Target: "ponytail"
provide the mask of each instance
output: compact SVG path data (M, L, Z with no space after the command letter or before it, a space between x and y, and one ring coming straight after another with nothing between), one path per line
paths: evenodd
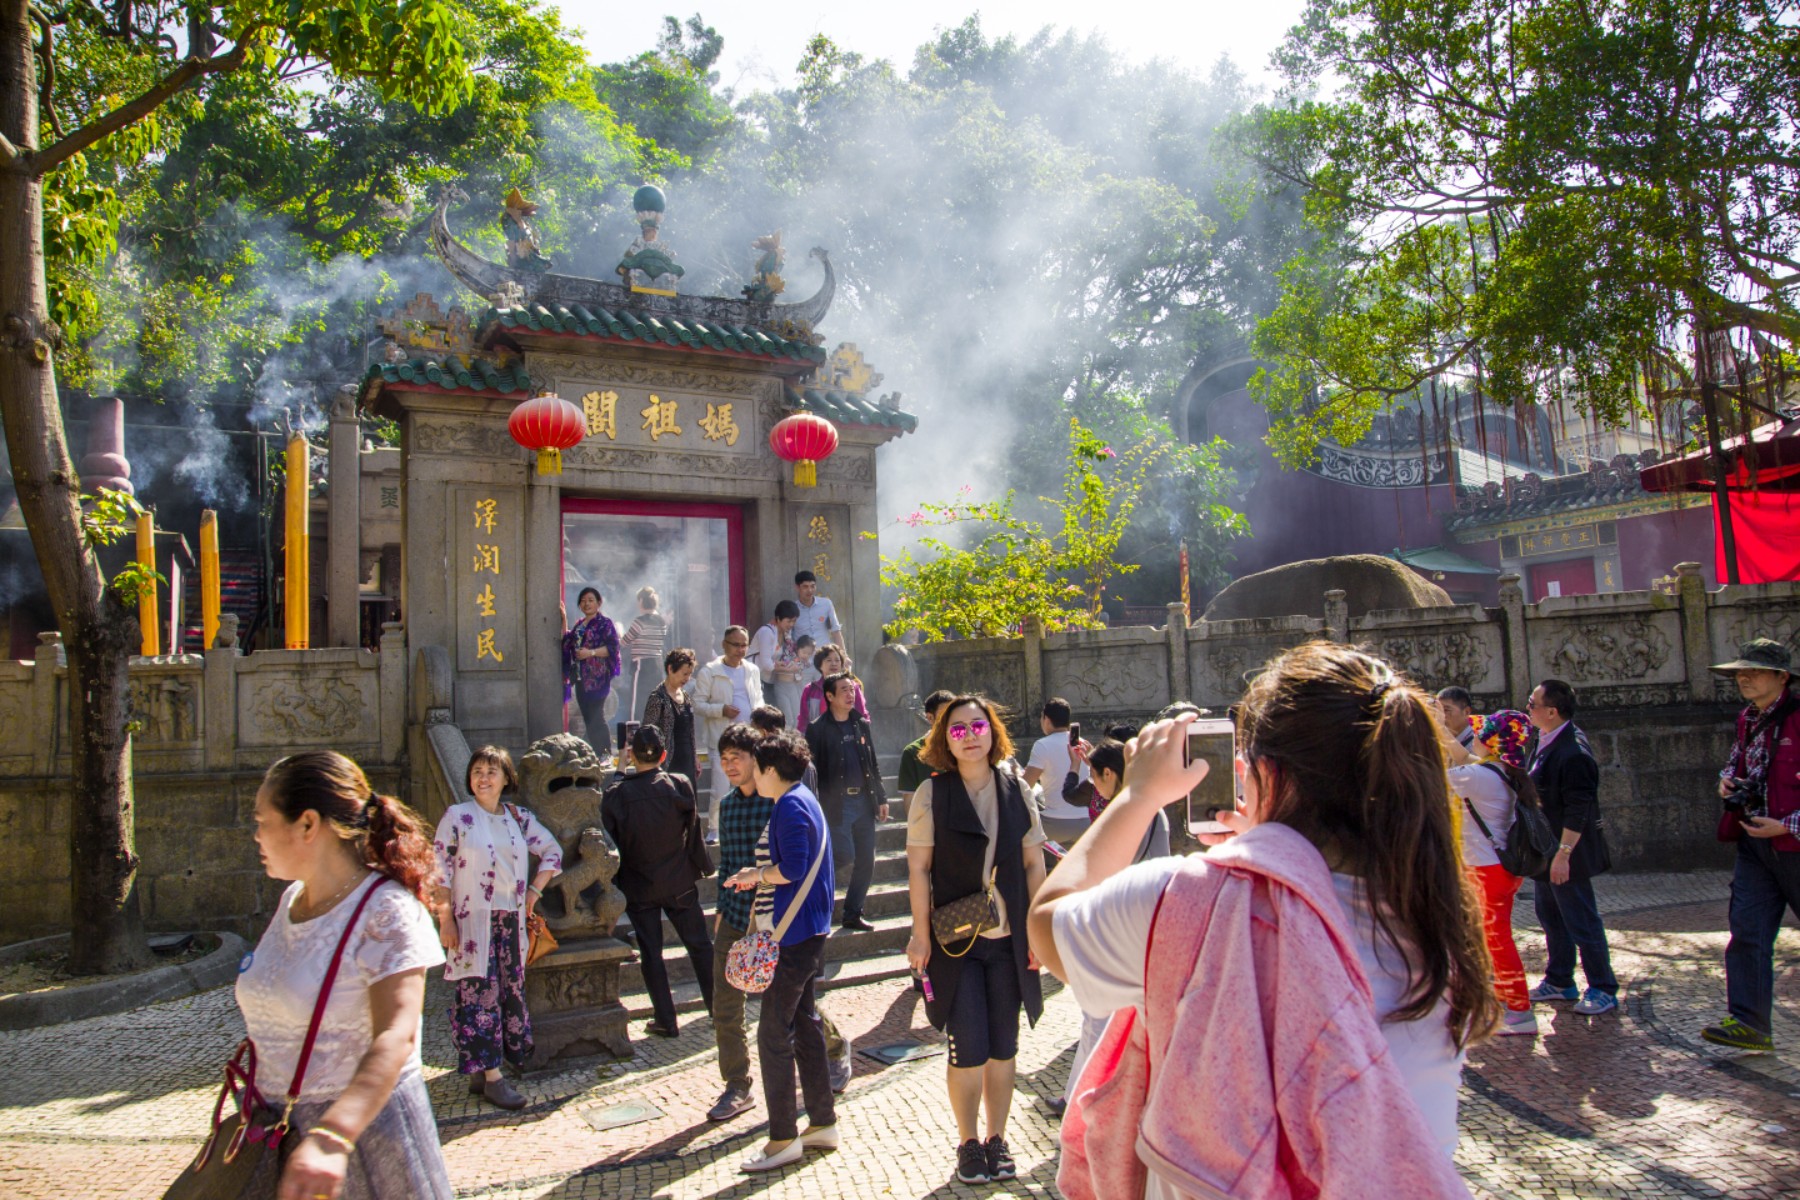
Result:
M307 811L316 811L339 838L351 842L366 866L390 877L425 902L436 880L437 869L433 849L418 814L397 799L374 792L361 768L348 757L333 751L307 751L281 758L268 769L263 784L271 803L291 822Z
M1448 1030L1459 1048L1491 1031L1500 1019L1477 895L1462 866L1444 761L1428 696L1374 656L1333 643L1312 642L1281 654L1252 682L1239 712L1239 742L1251 762L1268 767L1275 782L1260 819L1288 824L1348 871L1361 877L1377 929L1405 956L1409 985L1391 1020L1418 1020L1430 1014L1441 999L1449 1000Z

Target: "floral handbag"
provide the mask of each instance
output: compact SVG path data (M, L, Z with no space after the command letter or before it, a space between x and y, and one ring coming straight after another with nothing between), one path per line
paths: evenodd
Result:
M781 939L794 921L818 874L829 845L829 839L822 837L820 847L809 871L780 922L773 931L757 928L757 920L753 903L750 927L732 946L728 954L725 972L726 980L732 987L747 994L760 994L769 988L778 965Z

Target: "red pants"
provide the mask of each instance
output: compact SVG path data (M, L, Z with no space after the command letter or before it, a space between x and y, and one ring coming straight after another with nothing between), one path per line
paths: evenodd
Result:
M1507 1009L1517 1012L1529 1011L1531 1007L1523 968L1513 935L1511 919L1514 899L1522 881L1499 865L1467 867L1474 876L1481 890L1485 937L1493 963L1496 993Z

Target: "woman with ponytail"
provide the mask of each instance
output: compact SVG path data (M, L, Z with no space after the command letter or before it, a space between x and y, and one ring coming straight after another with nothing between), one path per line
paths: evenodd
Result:
M1139 1196L1152 1200L1221 1195L1365 1196L1375 1180L1387 1194L1426 1198L1467 1196L1452 1161L1462 1049L1491 1030L1498 1014L1475 894L1459 860L1443 758L1429 697L1370 654L1316 641L1276 656L1251 685L1239 709L1235 761L1242 799L1209 853L1131 863L1154 814L1201 783L1207 765L1185 760L1190 715L1155 723L1130 742L1122 789L1037 893L1028 918L1031 947L1045 967L1068 982L1083 1011L1114 1013L1079 1082L1063 1125L1059 1186L1069 1198Z
M446 961L424 899L433 888L437 864L418 816L394 798L374 793L360 767L339 753L315 750L286 757L270 767L255 799L255 837L268 875L292 882L282 894L267 930L241 968L235 994L256 1052L256 1085L265 1097L284 1097L296 1072L319 992L340 942L344 947L279 1156L265 1156L262 1172L245 1195L280 1200L449 1200L452 1193L421 1071L420 1036L426 970Z

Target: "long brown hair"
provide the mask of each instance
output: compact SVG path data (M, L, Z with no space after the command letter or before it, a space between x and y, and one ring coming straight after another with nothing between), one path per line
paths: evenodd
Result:
M418 814L394 797L375 793L361 768L345 755L332 751L306 751L277 760L267 771L263 782L271 802L290 823L309 810L316 812L338 837L351 843L365 865L390 877L424 901L438 871L433 850Z
M1500 1015L1477 897L1460 861L1445 767L1429 696L1369 653L1317 640L1277 655L1251 684L1237 716L1239 747L1250 764L1267 768L1273 777L1260 819L1286 824L1362 878L1377 927L1405 958L1411 983L1392 1019L1421 1020L1447 995L1450 1031L1458 1048L1493 1031Z

